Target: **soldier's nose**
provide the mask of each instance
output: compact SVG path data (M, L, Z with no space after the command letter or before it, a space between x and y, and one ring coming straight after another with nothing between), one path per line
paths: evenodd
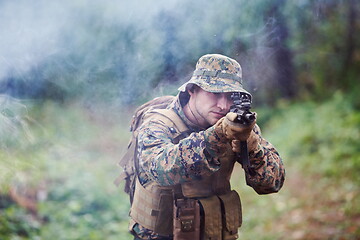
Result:
M218 99L217 106L222 110L226 110L230 108L231 103L226 95L225 94L223 95Z

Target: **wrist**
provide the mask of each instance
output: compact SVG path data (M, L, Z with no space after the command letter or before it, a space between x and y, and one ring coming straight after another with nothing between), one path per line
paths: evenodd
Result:
M264 153L263 148L260 143L257 143L256 146L251 147L253 148L249 148L249 156L252 158L260 158L264 156Z
M229 142L228 137L225 132L224 129L223 124L224 118L222 118L214 125L206 130L207 131L212 132L213 135L214 133L216 140L220 143L222 143Z
M225 136L222 132L217 130L217 126L213 126L203 131L205 146L205 148L208 154L213 157L220 157L227 153L230 147L231 150L231 147L228 140L227 140Z
M251 155L251 153L256 153L263 149L260 143L261 142L260 135L254 132L256 131L251 131L249 138L247 139L248 151Z

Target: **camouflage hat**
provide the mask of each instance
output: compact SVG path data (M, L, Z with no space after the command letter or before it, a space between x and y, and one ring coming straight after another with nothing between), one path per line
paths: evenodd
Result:
M181 86L178 90L184 92L185 92L188 84L194 84L200 87L204 90L210 92L242 92L249 93L242 87L242 70L240 64L235 60L220 54L208 54L201 57L196 64L196 68L190 80Z

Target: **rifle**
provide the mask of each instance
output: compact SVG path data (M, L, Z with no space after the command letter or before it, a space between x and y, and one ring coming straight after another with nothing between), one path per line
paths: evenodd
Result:
M233 112L237 114L237 119L236 117L235 122L246 125L252 123L255 119L255 113L250 112L252 99L251 95L247 93L241 92L236 92L231 94L231 99L233 100L233 104L230 108L230 112ZM241 141L240 144L240 153L238 153L238 157L241 159L237 161L245 167L243 168L248 168L250 164L249 161L248 151L247 146L247 142L245 141Z

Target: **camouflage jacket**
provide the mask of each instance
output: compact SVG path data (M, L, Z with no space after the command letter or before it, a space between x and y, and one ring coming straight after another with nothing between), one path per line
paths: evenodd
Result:
M144 185L150 181L154 181L161 186L168 186L198 179L203 176L210 175L221 168L220 153L232 155L235 159L236 155L227 146L227 152L222 153L224 143L217 137L213 126L206 129L201 129L193 125L186 117L182 109L179 94L175 101L168 107L174 110L188 127L191 131L182 139L178 143L174 143L169 128L160 122L152 121L142 125L139 130L138 141L139 177L140 181ZM282 160L273 145L264 139L261 135L260 129L257 125L254 129L255 133L259 136L260 143L256 152L249 155L250 167L255 174L251 174L245 170L247 184L260 194L265 194L279 191L283 184L285 175L285 171Z

